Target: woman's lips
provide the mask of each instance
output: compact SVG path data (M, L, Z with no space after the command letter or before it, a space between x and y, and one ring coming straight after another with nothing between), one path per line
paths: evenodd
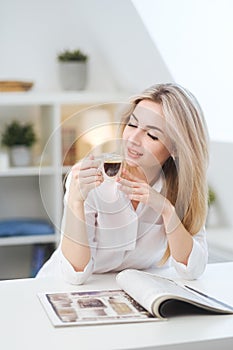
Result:
M129 157L136 159L140 158L143 154L131 148L129 148L127 149L128 153L127 151Z

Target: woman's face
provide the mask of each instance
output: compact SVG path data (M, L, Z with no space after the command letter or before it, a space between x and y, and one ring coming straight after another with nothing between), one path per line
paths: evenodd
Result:
M170 143L165 132L165 119L162 114L162 109L160 104L147 100L143 100L138 103L130 117L129 121L123 132L124 155L128 164L133 167L139 167L147 174L149 169L150 170L161 167L170 155L169 148L170 150Z

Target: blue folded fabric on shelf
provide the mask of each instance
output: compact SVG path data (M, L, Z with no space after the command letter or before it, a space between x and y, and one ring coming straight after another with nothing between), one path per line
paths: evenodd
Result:
M0 220L0 237L18 236L39 235L43 235L54 234L54 228L50 223L49 221L42 219L10 219L8 220Z

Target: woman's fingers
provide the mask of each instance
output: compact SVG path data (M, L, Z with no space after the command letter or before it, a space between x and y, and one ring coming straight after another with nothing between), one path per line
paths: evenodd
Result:
M146 188L148 185L146 183L142 182L137 182L133 181L123 178L118 178L117 181L122 187L132 189L132 188L136 189L139 188Z
M78 179L81 181L84 179L86 179L87 184L88 183L92 181L94 177L98 177L97 178L102 176L102 173L100 169L99 170L100 164L101 163L97 160L85 160L73 166L72 169L73 178Z
M72 174L73 184L72 188L74 193L76 193L75 197L76 196L79 200L80 196L84 200L92 189L100 185L103 181L103 176L101 170L99 169L100 165L100 161L94 159L92 155L89 159L86 159L76 164L72 167Z
M118 178L118 182L120 185L119 189L129 196L129 198L133 200L144 201L148 196L149 192L149 188L147 184L142 182L135 182L120 178L119 180Z
M102 175L102 172L97 169L93 168L91 168L89 169L77 171L78 172L74 174L75 177L79 177L80 179L82 178L86 178L96 176Z
M84 160L74 165L72 168L73 171L79 171L88 169L92 169L92 168L97 170L100 167L101 163L99 160L91 159Z
M136 177L132 175L129 180L129 178L127 174L127 179L123 178L118 178L117 181L120 184L119 189L127 195L130 200L132 200L145 203L146 204L148 203L150 192L150 186L146 183Z
M103 181L103 177L102 175L98 175L97 174L90 176L81 178L80 176L79 181L80 185L85 184L89 184L94 183L100 181L102 182Z
M122 186L133 187L137 185L139 185L139 183L138 182L134 182L130 180L120 177L118 179L117 177L117 182L121 184Z

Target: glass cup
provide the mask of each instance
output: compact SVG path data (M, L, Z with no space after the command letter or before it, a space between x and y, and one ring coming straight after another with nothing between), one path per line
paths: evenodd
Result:
M114 180L120 173L122 168L123 158L121 155L113 153L108 153L103 156L102 168L103 174L105 180Z

